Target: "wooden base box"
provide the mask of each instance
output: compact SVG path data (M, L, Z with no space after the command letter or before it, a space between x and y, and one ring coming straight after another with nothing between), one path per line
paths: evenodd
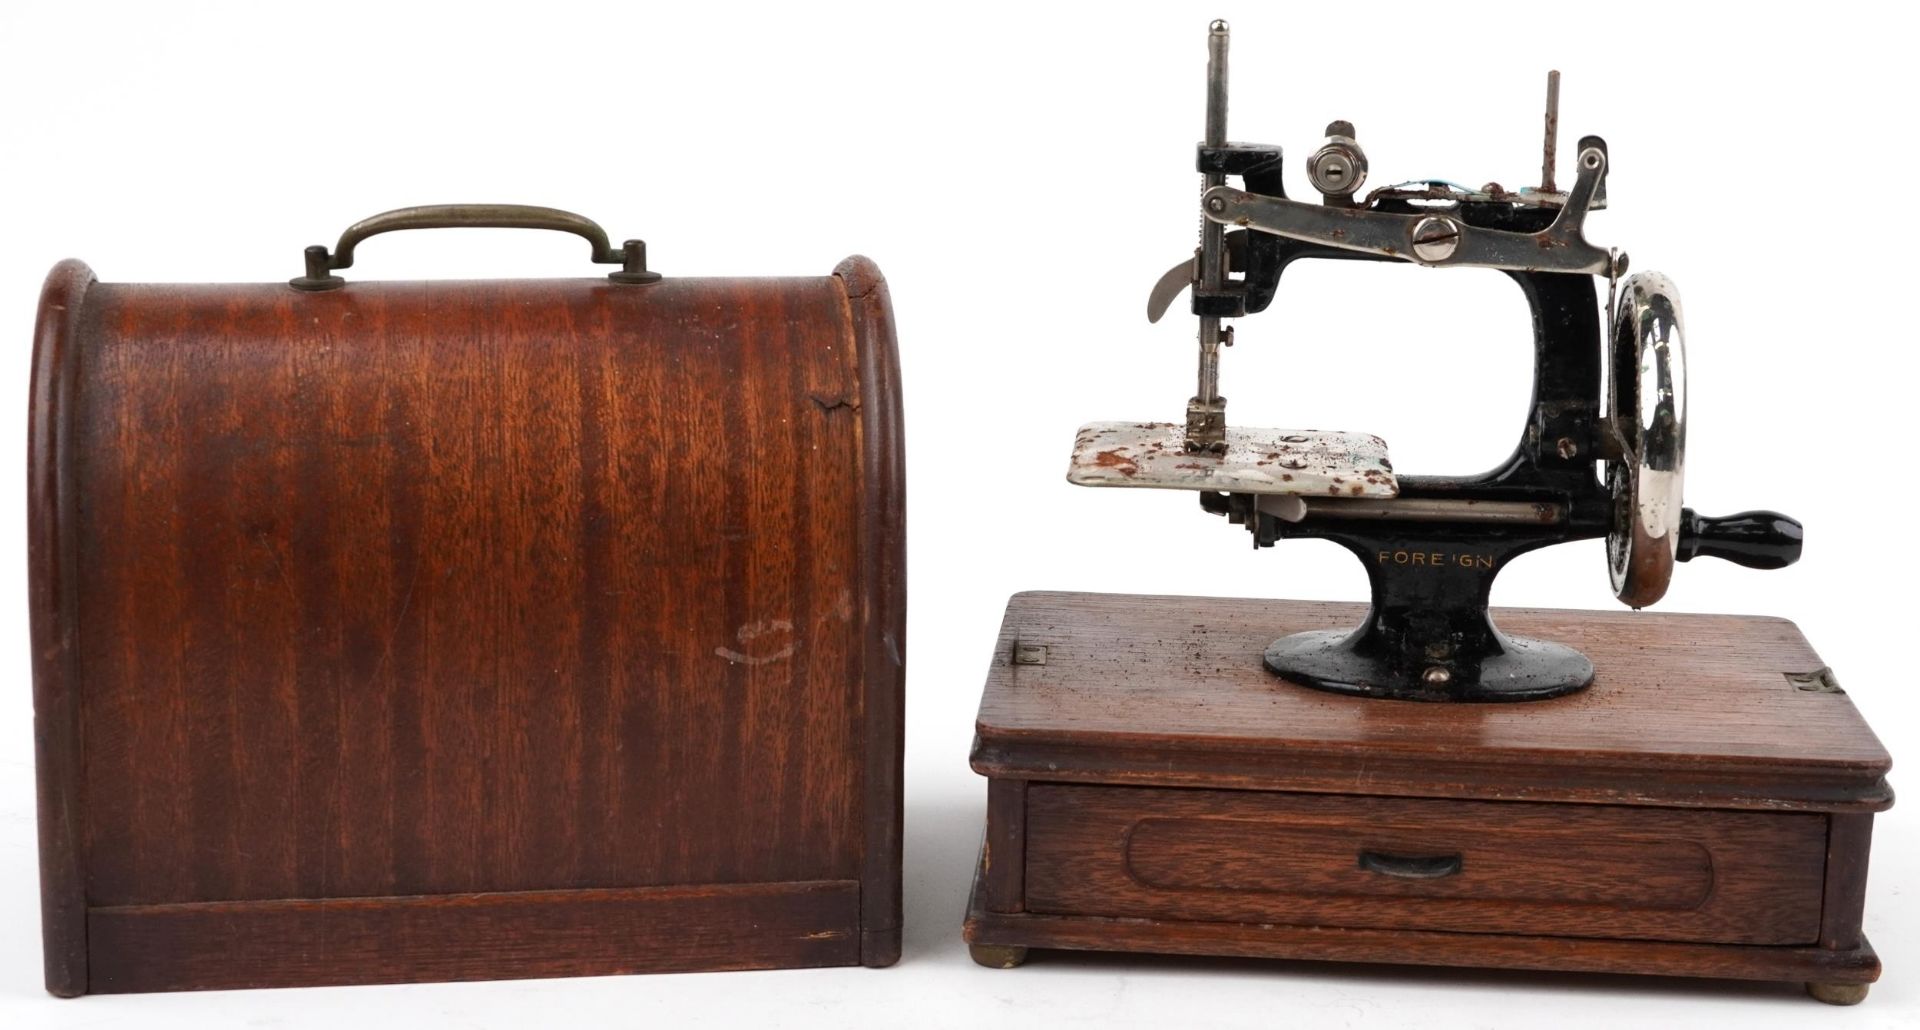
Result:
M1282 634L1357 624L1364 605L1081 594L1019 594L1010 604L982 701L972 765L990 780L986 840L964 932L977 962L1017 966L1033 947L1804 981L1816 998L1841 1004L1862 1000L1880 965L1860 929L1873 813L1891 805L1888 757L1824 664L1789 622L1753 617L1498 610L1501 627L1581 648L1598 670L1591 689L1556 700L1494 705L1385 701L1317 692L1276 679L1259 662L1266 644Z

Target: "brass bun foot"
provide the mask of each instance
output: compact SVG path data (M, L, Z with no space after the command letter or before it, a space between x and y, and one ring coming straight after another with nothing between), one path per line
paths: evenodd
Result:
M1028 956L1028 948L1021 946L1003 946L976 944L969 944L969 954L973 961L980 966L999 969L1011 969L1024 964Z
M1856 1005L1864 1001L1869 992L1870 984L1864 983L1807 982L1806 987L1807 993L1815 999L1826 1004L1844 1006Z

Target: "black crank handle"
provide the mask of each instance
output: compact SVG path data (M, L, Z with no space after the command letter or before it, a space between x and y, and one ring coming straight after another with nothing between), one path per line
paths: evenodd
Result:
M1801 556L1803 541L1803 525L1795 519L1773 511L1750 511L1722 517L1701 516L1689 507L1683 510L1675 558L1683 562L1699 556L1720 558L1750 568L1768 570L1782 568L1795 563Z

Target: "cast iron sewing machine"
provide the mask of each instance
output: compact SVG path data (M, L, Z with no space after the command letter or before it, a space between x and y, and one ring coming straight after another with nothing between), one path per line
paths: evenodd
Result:
M1588 213L1604 206L1610 154L1599 136L1579 140L1571 189L1556 187L1558 72L1549 77L1541 185L1511 192L1493 183L1471 191L1442 181L1417 181L1361 193L1369 168L1351 123L1336 120L1304 166L1318 203L1288 198L1279 146L1226 142L1226 31L1211 32L1205 136L1197 151L1205 186L1200 247L1160 279L1148 301L1153 321L1189 286L1199 325L1199 384L1182 426L1169 423L1094 423L1079 431L1069 479L1077 484L1199 490L1202 508L1246 527L1258 548L1283 538L1322 537L1351 549L1368 567L1373 607L1360 630L1304 632L1273 643L1265 665L1288 680L1329 690L1409 699L1494 701L1548 698L1586 687L1594 676L1590 660L1564 644L1504 635L1487 617L1491 581L1513 556L1552 544L1605 536L1613 589L1623 603L1640 609L1661 599L1676 562L1707 554L1763 570L1789 565L1801 554L1800 523L1770 511L1708 519L1682 507L1686 403L1682 308L1674 283L1656 272L1627 274L1628 255L1587 242L1582 231ZM1352 259L1502 271L1515 280L1531 309L1535 340L1531 415L1510 458L1494 470L1471 477L1396 476L1378 436L1229 426L1218 386L1220 349L1233 343L1231 320L1268 309L1287 266L1304 258ZM1595 294L1596 277L1608 284L1608 325L1603 327Z
M1857 1003L1881 969L1861 925L1873 814L1890 806L1889 758L1824 662L1789 621L1751 616L1502 609L1496 630L1487 607L1492 579L1514 555L1550 544L1605 536L1615 594L1636 609L1661 598L1675 563L1703 554L1774 569L1800 556L1799 523L1767 511L1709 520L1681 507L1686 401L1681 309L1673 284L1584 239L1583 220L1604 200L1609 149L1597 137L1580 140L1570 189L1553 179L1557 83L1550 78L1543 182L1519 191L1424 181L1362 193L1368 160L1343 121L1305 163L1318 203L1287 199L1279 148L1225 142L1226 27L1211 31L1201 247L1153 290L1150 318L1190 286L1199 323L1200 381L1183 423L1096 423L1080 430L1069 479L1079 484L1192 490L1266 546L1286 537L1324 537L1355 551L1370 571L1372 604L1032 591L1011 598L988 672L970 761L989 782L985 839L964 934L978 963L1013 967L1041 948L1640 973L1800 982L1825 1002ZM1531 412L1510 459L1473 477L1397 476L1377 436L1234 427L1216 386L1227 321L1268 308L1287 265L1309 256L1497 269L1516 281L1531 308L1535 341ZM1406 700L1531 700L1529 704L1416 704Z

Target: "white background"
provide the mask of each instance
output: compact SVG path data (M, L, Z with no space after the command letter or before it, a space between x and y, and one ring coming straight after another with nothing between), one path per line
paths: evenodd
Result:
M0 643L9 676L0 697L0 1026L334 1027L343 1025L924 1026L1616 1026L1626 1022L1835 1027L1920 1024L1920 813L1904 805L1878 820L1866 924L1888 972L1863 1007L1831 1011L1781 987L1354 966L1057 955L1008 972L971 966L958 936L985 788L966 766L974 705L1006 596L1030 588L1357 599L1365 592L1359 564L1331 544L1292 541L1265 552L1181 493L1076 490L1062 480L1074 427L1093 419L1178 419L1192 385L1192 319L1144 322L1146 288L1193 245L1206 23L1218 15L1234 23L1232 138L1286 145L1292 182L1328 119L1354 120L1378 184L1418 177L1533 184L1545 70L1563 70L1563 183L1577 136L1599 132L1612 145L1611 209L1589 219L1589 236L1675 278L1685 294L1692 368L1688 501L1709 514L1777 506L1809 526L1803 564L1768 575L1708 561L1680 567L1662 610L1768 613L1798 620L1897 758L1920 755L1915 716L1913 401L1912 29L1903 12L1827 3L1792 10L1652 4L1375 7L1216 0L1203 6L720 4L54 4L17 1L0 13L1 322L14 341L0 367L16 433L25 429L30 326L41 277L57 258L82 256L108 281L274 281L298 273L300 249L371 213L416 202L501 201L558 205L648 241L666 274L823 274L849 252L876 257L894 289L908 404L911 563L905 958L889 968L51 1000L41 993L19 437L0 456ZM1505 456L1525 414L1530 334L1521 295L1493 273L1307 262L1290 271L1274 311L1243 321L1223 374L1234 421L1382 433L1403 472L1474 472ZM578 240L552 233L444 232L384 236L362 250L357 278L586 275ZM1601 544L1592 540L1523 557L1497 581L1498 604L1610 608Z

